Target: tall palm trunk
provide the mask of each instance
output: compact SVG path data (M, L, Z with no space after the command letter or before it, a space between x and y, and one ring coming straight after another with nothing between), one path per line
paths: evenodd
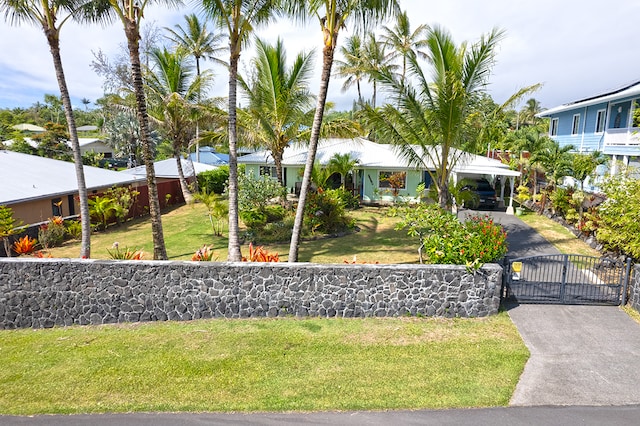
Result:
M162 227L161 216L152 151L151 146L145 96L143 86L139 49L139 32L136 23L130 20L126 20L125 25L125 31L132 69L132 73L136 104L137 114L140 130L140 139L143 150L143 155L146 171L146 177L149 196L149 205L151 220L154 249L154 259L159 260L167 260L167 256Z
M184 200L186 204L193 204L193 195L189 189L182 165L182 159L179 150L176 149L174 152L174 158L176 159L179 181Z
M237 158L237 113L236 109L237 101L237 73L240 54L234 48L241 42L232 36L230 43L231 54L230 57L229 80L229 185L228 189L229 203L229 226L228 261L242 261L239 239L238 204L238 181Z
M282 162L283 152L280 150L274 150L272 153L276 170L278 184L279 182L283 187L285 184L283 177Z
M78 189L82 232L80 258L90 258L90 236L91 232L90 223L90 218L88 204L88 197L81 153L79 143L76 125L60 54L59 39L59 32L52 28L44 28L51 52L62 101L71 141L71 146L73 153Z
M288 259L289 262L297 262L299 246L302 230L305 206L307 194L310 186L312 172L318 145L320 133L326 101L337 38L337 34L326 36L331 39L326 41L323 50L323 64L318 98L310 139L307 156L297 209L292 234Z

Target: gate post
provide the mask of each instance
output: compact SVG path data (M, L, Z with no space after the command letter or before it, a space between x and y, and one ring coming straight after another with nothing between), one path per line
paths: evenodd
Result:
M562 277L561 281L560 296L560 301L563 305L565 302L565 292L566 282L568 261L569 255L564 254L563 257Z
M624 283L622 293L621 306L625 306L627 302L627 298L628 286L630 277L631 263L631 258L627 257L626 262L626 267L625 272Z

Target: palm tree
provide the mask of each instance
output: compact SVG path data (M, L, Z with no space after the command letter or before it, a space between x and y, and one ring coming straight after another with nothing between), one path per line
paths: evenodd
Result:
M333 62L339 33L346 25L347 21L353 21L359 30L369 25L374 25L398 10L397 0L288 0L285 5L288 13L300 20L304 20L311 16L318 19L322 29L323 39L322 69L317 103L312 126L308 151L292 235L288 260L297 263L299 245L302 228L306 198L310 186L311 176L318 145Z
M378 42L374 33L370 33L367 38L366 42L363 47L362 56L365 72L373 86L373 90L371 103L374 109L376 106L377 84L377 75L384 70L389 73L393 73L397 67L391 63L392 55L386 53L386 45L382 43Z
M402 63L401 83L405 82L407 67L407 61L411 58L419 57L426 60L428 57L421 49L426 47L426 34L428 27L424 24L412 31L407 12L404 11L396 16L396 22L393 28L383 27L383 33L381 37L382 42L391 49L391 54L393 61L401 57Z
M356 34L347 38L345 45L340 48L340 52L344 60L336 60L336 76L342 78L346 78L340 91L345 92L355 84L357 89L359 105L363 102L361 90L361 82L365 75L365 66L362 59L362 41L360 35Z
M291 68L287 69L287 60L286 53L282 40L278 39L275 46L269 45L261 39L256 39L257 54L253 62L255 73L250 82L241 77L239 80L249 102L247 111L255 131L249 133L256 144L264 147L270 150L276 167L278 182L283 185L282 158L285 149L292 140L298 139L306 117L306 112L313 106L313 97L308 88L312 70L312 60L313 52L307 54L301 53L297 56Z
M176 160L181 188L185 202L191 203L193 198L186 181L182 167L181 149L187 148L195 130L193 124L193 120L198 108L197 102L203 87L207 86L212 80L212 74L206 71L197 77L193 75L193 66L189 62L188 54L183 48L171 53L166 48L160 49L156 48L150 51L150 56L153 67L148 74L146 81L148 92L149 112L151 117L156 120L167 136L171 139L174 156Z
M456 47L449 32L439 27L434 27L427 32L427 44L434 82L428 81L416 57L408 57L408 69L416 83L412 85L406 85L389 71L378 75L382 82L389 90L395 105L387 104L378 111L370 107L365 108L366 120L385 138L398 147L400 153L412 164L428 171L438 192L438 204L445 209L449 198L448 186L453 168L465 156L461 148L466 142L464 126L470 115L474 99L484 91L494 58L494 52L503 32L496 29L468 47L466 43Z
M173 41L176 45L186 50L195 58L196 72L197 77L201 76L200 60L211 60L226 66L226 63L218 58L226 49L220 46L222 39L222 34L214 34L209 32L206 27L206 22L202 23L195 14L184 15L186 23L186 29L178 24L175 25L175 31L169 28L165 28L170 34L168 38ZM199 120L196 119L196 129L195 133L196 145L196 161L200 162L199 149ZM198 95L198 104L201 100L200 92Z
M540 102L533 98L527 100L525 106L521 110L518 116L520 118L522 118L522 124L535 125L537 120L536 115L543 111Z
M61 102L63 106L72 147L78 188L82 231L80 257L85 258L90 258L90 220L86 184L75 119L62 63L59 40L61 27L66 23L79 8L85 6L88 1L55 0L51 1L43 0L0 0L0 12L4 13L7 20L12 24L17 24L24 21L41 27L46 37L49 46L60 91ZM65 12L67 15L60 20L58 14Z
M247 44L250 36L256 27L268 23L273 19L279 2L275 0L202 0L202 7L205 13L212 19L225 31L229 38L229 48L230 54L229 67L228 126L229 154L229 184L228 188L229 202L229 228L228 261L242 261L239 238L237 177L237 99L238 65L243 46Z
M116 15L123 25L128 47L132 78L135 97L135 104L137 117L139 124L139 136L142 147L143 155L146 171L146 178L149 196L149 209L151 220L154 251L154 259L167 260L167 255L162 226L160 206L157 187L152 146L142 74L140 55L140 28L144 14L145 7L154 3L160 3L167 6L181 5L181 0L151 0L140 3L136 0L94 0L95 8L106 8L105 12L109 13L109 19Z
M575 149L573 145L568 145L561 147L558 142L552 140L543 149L535 154L535 161L539 162L544 169L546 174L550 181L550 186L552 190L559 183L560 179L571 174L571 170L572 160L571 151Z
M356 166L360 160L352 158L349 153L341 154L337 153L332 157L331 157L328 163L328 168L334 173L339 173L341 178L341 187L344 189L346 185L346 177Z

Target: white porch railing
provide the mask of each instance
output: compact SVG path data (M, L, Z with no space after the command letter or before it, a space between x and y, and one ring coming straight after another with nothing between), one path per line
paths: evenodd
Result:
M604 136L604 145L615 145L619 146L640 145L640 128L634 128L607 129Z

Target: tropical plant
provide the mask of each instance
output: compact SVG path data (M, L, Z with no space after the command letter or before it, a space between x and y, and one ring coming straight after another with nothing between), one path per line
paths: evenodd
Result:
M398 66L392 63L393 55L387 52L387 45L380 42L376 37L375 33L369 33L365 39L363 47L362 56L365 72L368 77L369 82L372 83L372 89L371 107L376 108L377 92L377 77L382 71L389 73L394 74Z
M53 63L60 92L60 102L63 106L69 132L79 194L79 200L82 225L82 239L80 257L86 258L90 257L90 226L88 208L88 197L80 148L74 114L64 72L60 51L60 28L74 16L81 16L82 9L86 7L90 13L95 12L91 0L79 0L75 1L63 0L50 1L26 0L17 1L13 0L1 0L0 5L0 10L11 24L17 24L25 22L41 27L47 40ZM91 19L92 15L84 15L84 19ZM56 101L59 99L54 96Z
M466 43L456 46L449 32L437 26L428 30L427 38L428 52L431 62L433 82L428 81L416 58L408 58L410 74L416 84L405 85L390 72L381 72L379 78L389 91L394 105L388 104L377 110L370 107L365 108L366 119L386 140L397 146L401 155L414 165L428 171L438 192L438 204L445 209L449 198L448 185L453 168L466 157L462 148L469 143L463 132L464 125L470 114L473 100L484 91L494 58L497 44L502 38L503 32L496 29L468 47Z
M90 216L95 222L97 227L99 227L103 230L107 228L109 222L115 217L115 213L117 209L115 201L112 197L105 195L101 196L97 195L89 199L89 208Z
M307 219L305 226L306 233L313 235L318 233L323 234L334 234L348 231L353 228L354 222L350 217L346 215L344 202L342 196L342 191L330 189L310 193L305 212Z
M11 257L11 250L10 237L20 231L22 223L13 217L13 211L11 208L4 205L0 205L0 239L2 239L5 251L7 257Z
M256 209L261 210L275 199L284 199L286 196L286 188L282 187L277 181L267 176L254 177L252 173L248 174L243 174L238 175L238 205L240 211Z
M362 104L363 101L361 87L361 83L365 76L366 72L364 61L362 59L362 38L357 34L347 37L344 47L340 47L340 52L343 60L336 60L336 76L344 79L341 91L345 92L355 84L358 96L358 104Z
M110 258L116 260L144 260L144 252L139 249L130 249L126 246L121 250L118 242L114 242L112 249L114 250L107 249Z
M531 98L526 101L525 106L521 110L518 117L522 120L520 124L523 125L535 125L538 120L536 116L539 113L543 111L540 102L533 98Z
M278 253L271 253L262 246L254 247L251 242L249 245L249 253L248 257L242 257L242 261L247 262L279 262L279 257Z
M224 199L218 194L211 192L211 193L204 189L199 193L194 195L194 198L198 201L202 202L207 208L207 212L212 228L214 235L222 236L223 226L225 221L228 220L228 206Z
M243 126L245 135L255 145L265 148L270 151L276 168L278 182L284 186L283 178L282 159L284 151L292 141L298 139L306 118L306 113L313 105L313 98L307 85L311 76L313 52L298 54L290 68L287 68L287 56L282 40L278 39L275 45L270 45L258 38L256 39L257 53L253 61L253 76L249 79L239 77L239 81L248 102L246 113L248 122Z
M27 254L34 252L37 244L37 240L28 236L29 235L25 235L13 243L13 249L18 255Z
M395 230L406 230L408 236L417 238L419 242L418 255L421 264L425 260L430 263L439 264L453 264L464 265L471 269L478 269L483 263L496 261L507 253L506 233L502 227L494 223L492 218L485 216L474 216L469 218L463 223L454 215L434 204L418 204L418 205L393 209L389 213L400 218Z
M226 166L221 166L216 169L202 172L197 175L198 185L201 191L209 193L222 194L228 184L229 174L229 168Z
M48 219L48 221L40 226L38 230L38 241L43 248L47 249L61 245L64 240L65 230L62 218L58 216L53 217Z
M203 245L203 247L197 250L194 254L191 259L193 261L212 261L217 260L218 256L213 252L211 246Z
M70 238L76 240L81 238L81 222L76 220L68 220L64 222L66 233Z
M237 99L238 65L242 49L255 29L261 25L269 23L273 18L278 4L277 0L202 0L202 7L205 13L225 32L229 39L229 85L228 108L229 175L228 193L229 197L229 228L228 261L241 261L238 218L238 182L237 149L238 138L237 131Z
M193 75L193 69L186 51L181 49L171 53L166 48L160 49L156 48L151 50L150 56L153 66L147 76L146 85L148 94L149 114L171 141L173 150L173 155L176 161L180 184L184 200L188 203L192 203L192 196L187 183L182 166L182 159L181 150L187 149L195 131L194 123L198 108L197 102L201 93L212 81L212 74L206 71L198 76Z
M291 15L300 20L305 20L309 17L318 18L322 31L323 37L322 68L316 108L312 125L306 162L291 240L288 262L297 262L299 245L305 214L305 205L311 181L311 175L316 155L322 124L332 67L339 33L346 25L350 21L355 24L356 29L362 29L375 25L397 11L398 5L396 0L293 0L285 2L286 11Z
M113 201L113 205L114 209L113 213L116 221L120 224L130 217L133 208L137 200L137 198L140 192L131 187L120 186L111 188L105 192L105 196L111 198Z
M422 24L412 31L407 12L405 11L396 15L396 22L392 29L387 26L383 27L383 33L380 40L390 49L391 59L396 60L400 58L402 62L401 69L401 77L400 81L403 85L406 78L407 66L409 59L415 60L415 58L427 59L429 57L421 50L427 46L426 38L426 34L428 27Z
M329 169L332 173L336 173L340 174L341 180L341 187L344 189L346 185L346 178L348 174L352 172L359 162L359 160L352 158L349 153L341 154L336 152L329 160L327 165Z
M218 58L226 48L221 47L222 39L222 34L215 34L208 31L206 25L206 21L202 23L195 14L192 14L183 16L186 22L186 29L178 24L174 25L175 30L165 28L170 33L169 37L178 47L184 50L194 57L196 69L196 79L201 76L200 60L211 60L220 64L225 65L227 64ZM199 139L200 137L199 116L196 116L195 125L196 161L200 162ZM200 105L202 93L199 90L197 98L197 104Z
M566 145L561 147L558 142L553 141L545 145L544 149L535 153L536 161L540 163L544 169L549 182L549 190L553 190L563 177L571 175L571 151L575 149L573 145Z
M135 101L135 106L139 127L139 139L142 146L143 160L145 166L148 191L153 243L153 259L166 260L167 255L163 232L159 199L155 171L153 163L153 148L147 111L147 103L144 89L140 53L140 29L146 6L155 3L171 6L181 4L181 0L151 0L140 3L136 0L101 0L94 6L102 8L108 18L117 17L122 23L127 41L127 46L129 54Z

